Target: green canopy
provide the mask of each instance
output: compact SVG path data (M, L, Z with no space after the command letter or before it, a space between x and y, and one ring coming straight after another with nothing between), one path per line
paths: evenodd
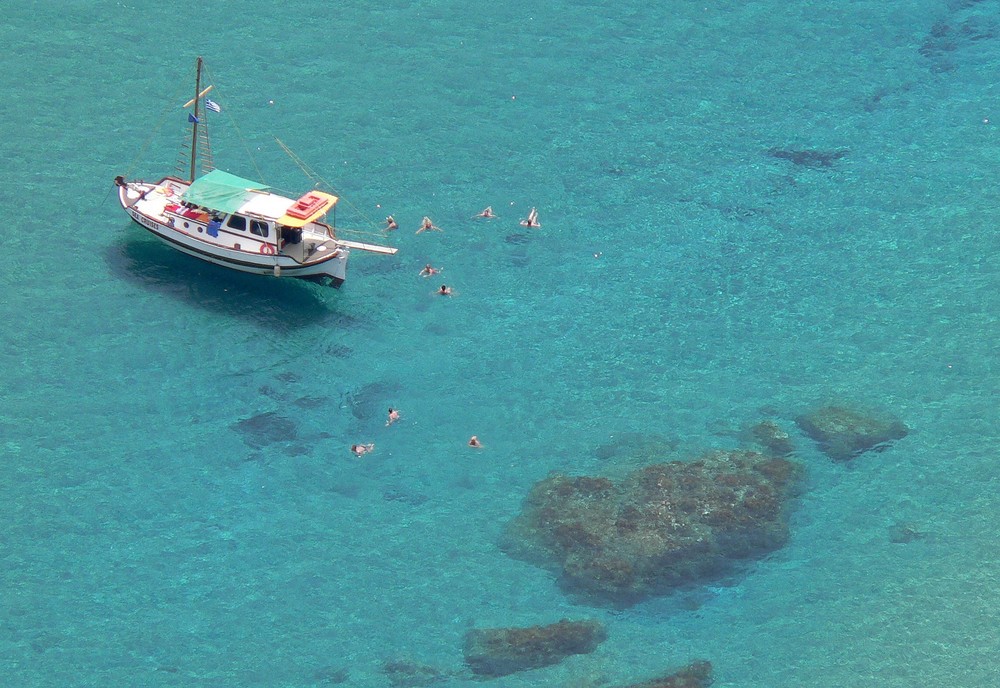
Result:
M227 213L237 212L246 203L249 190L259 190L268 189L265 185L242 178L220 170L213 170L192 182L189 188L180 196L183 200L192 204Z

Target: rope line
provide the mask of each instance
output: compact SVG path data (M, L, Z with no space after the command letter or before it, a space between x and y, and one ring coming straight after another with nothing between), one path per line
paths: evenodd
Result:
M241 130L232 116L228 107L223 109L223 111L236 133L238 138L252 165L257 175L258 180L263 183L266 183L263 173L260 169ZM214 81L209 72L207 66L203 65L203 69L208 81L214 85ZM216 89L220 94L223 90L216 87Z
M330 189L339 199L373 227L377 226L376 222L362 210L345 198L340 191L316 172L275 135L275 141L289 157L316 186L323 185ZM352 233L367 236L373 236L372 230L362 230L342 229L338 227L338 232ZM377 232L377 236L386 236L386 230Z

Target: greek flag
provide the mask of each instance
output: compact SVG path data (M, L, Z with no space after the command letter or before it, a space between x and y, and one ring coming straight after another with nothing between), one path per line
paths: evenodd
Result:
M206 98L205 102L205 106L207 110L217 113L221 113L221 108L215 101Z

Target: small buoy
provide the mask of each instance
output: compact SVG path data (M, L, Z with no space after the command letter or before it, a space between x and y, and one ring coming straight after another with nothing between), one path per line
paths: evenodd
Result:
M273 268L273 273L276 278L281 276L281 269L280 265L275 265Z

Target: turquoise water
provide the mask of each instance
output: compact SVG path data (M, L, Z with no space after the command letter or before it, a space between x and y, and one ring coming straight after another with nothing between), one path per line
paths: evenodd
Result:
M253 686L390 685L383 663L404 658L444 671L443 685L463 685L461 642L469 627L546 623L565 617L604 620L610 637L595 653L490 682L497 687L627 684L698 658L713 661L717 686L747 688L819 686L995 686L1000 681L997 579L998 248L996 231L1000 6L987 1L567 3L349 2L331 9L313 3L77 2L38 2L5 10L0 130L4 340L0 378L0 675L7 686ZM498 538L532 484L552 471L617 475L631 460L602 461L594 449L629 432L663 437L682 456L736 444L741 427L772 417L793 434L809 483L793 514L790 543L737 577L624 610L591 607L563 595L549 573L499 552ZM273 142L276 135L344 194L361 218L397 217L396 259L355 253L341 291L230 273L174 253L131 224L108 195L115 174L155 177L173 168L195 59L204 54L223 112L213 129L217 165L256 178L244 142L269 184L300 190L309 183ZM836 466L795 430L793 417L829 400L888 410L913 429L894 449ZM272 411L294 423L262 438L239 431L239 421ZM777 148L843 153L827 167L800 165L768 154ZM426 261L442 266L454 298L433 296L437 282L416 276ZM537 205L543 226L526 237L516 222ZM907 544L889 539L901 523L925 535ZM347 449L354 442L375 442L375 453L358 460ZM414 235L424 214L446 231ZM469 219L489 204L501 217L489 222ZM399 424L383 426L388 406L402 410ZM464 446L473 433L487 446L478 453Z

